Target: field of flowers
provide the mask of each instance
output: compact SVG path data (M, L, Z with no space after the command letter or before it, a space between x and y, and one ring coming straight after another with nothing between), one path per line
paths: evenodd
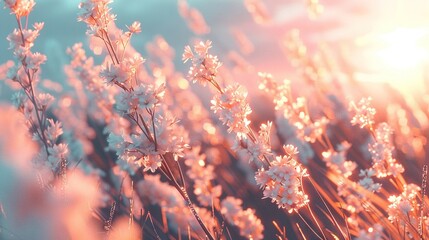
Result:
M225 44L224 39L209 39L208 34L211 30L202 13L187 0L174 1L182 21L195 36L179 49L159 35L144 46L133 39L145 33L144 23L137 21L119 27L111 0L82 0L76 8L76 25L86 25L80 42L63 49L69 58L63 67L65 79L44 79L42 71L49 58L34 49L49 22L29 16L38 6L34 0L3 0L0 17L13 19L14 30L6 36L13 59L0 64L0 81L12 99L0 98L0 239L38 240L105 239L113 240L144 239L349 239L364 240L429 238L429 200L427 196L429 117L429 47L421 43L429 34L426 30L398 28L388 34L372 35L353 40L355 47L339 42L308 41L299 30L299 25L285 29L281 36L274 35L270 42L276 42L284 55L284 61L270 62L268 49L257 36L257 30L274 23L269 4L276 1L246 0L238 1L253 21L248 23L252 32L237 28L227 29L234 44ZM296 0L307 9L307 19L316 19L328 10L319 0ZM250 61L263 50L258 64ZM367 63L363 68L356 60ZM164 24L176 25L166 19ZM392 85L386 78L395 80Z

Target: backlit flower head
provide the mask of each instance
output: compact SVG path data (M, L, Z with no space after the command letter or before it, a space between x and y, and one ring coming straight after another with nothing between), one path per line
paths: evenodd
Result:
M223 123L229 127L228 131L237 133L238 137L245 137L249 131L248 126L251 123L247 116L251 113L251 109L247 101L247 93L238 83L233 85L227 86L221 94L215 96L213 100L211 101L212 105L211 109L218 114L220 119Z
M363 98L356 104L354 101L350 102L349 109L354 115L351 121L352 125L358 125L362 128L366 126L367 126L371 127L374 123L374 117L376 113L376 109L371 106L371 98L369 97L367 98Z
M264 227L260 219L255 215L255 210L248 208L245 211L242 207L242 200L232 197L228 197L221 201L221 212L229 223L239 228L240 232L240 235L248 239L252 239L256 240L259 239L263 239L263 233Z
M279 208L284 208L290 212L298 209L308 204L309 200L307 195L303 192L301 179L308 176L307 170L292 157L290 156L277 156L274 161L271 162L271 166L266 170L262 168L257 171L255 178L257 183L263 190L264 198L269 198L278 205Z
M141 31L141 23L137 21L134 21L131 25L127 27L130 33L134 34L136 33L140 33Z
M188 46L186 46L184 52L182 56L182 61L186 62L191 59L192 65L189 70L188 74L188 78L194 82L198 82L205 86L209 82L214 81L218 73L218 68L222 65L219 61L217 57L212 55L207 52L211 47L212 42L208 40L205 42L200 42L194 46L194 51Z
M28 15L32 10L35 4L34 0L5 0L5 5L10 9L12 14L15 14L18 18L28 16Z

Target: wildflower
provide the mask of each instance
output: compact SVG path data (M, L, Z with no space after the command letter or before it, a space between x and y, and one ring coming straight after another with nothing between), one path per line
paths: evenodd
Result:
M369 191L374 192L380 191L381 185L382 184L376 183L375 184L372 178L377 173L372 169L367 169L365 170L360 170L359 177L361 177L360 181L359 179L359 184L363 187Z
M143 171L145 172L149 170L153 173L162 165L162 160L160 156L155 152L152 154L148 154L144 156L142 160L142 164L144 167Z
M39 25L34 25L35 29L22 29L22 33L19 29L14 29L12 33L11 33L6 37L9 42L10 49L14 49L14 53L19 59L23 59L23 58L19 56L25 55L25 54L34 44L35 39L39 36L39 33L43 24L37 24Z
M395 195L389 196L388 200L390 204L387 209L387 212L389 216L388 219L392 222L398 221L402 225L406 224L403 220L409 218L411 212L415 210L413 206L418 206L417 199L418 194L421 190L420 187L414 184L409 184L404 186L403 192L399 195L395 196Z
M289 156L277 156L267 171L262 168L257 171L255 178L258 185L264 190L263 192L264 198L269 198L278 205L279 208L284 208L290 212L297 210L309 203L308 196L303 192L301 180L302 178L308 176L306 169L294 159L294 156Z
M257 0L245 0L244 3L247 10L252 16L253 20L258 24L264 24L268 23L271 19L266 7L263 1Z
M228 131L237 133L237 136L240 138L246 137L246 134L249 133L248 125L250 124L250 120L246 119L251 112L251 109L247 102L247 92L243 90L239 84L234 84L226 87L220 95L216 95L212 101L211 100L212 105L211 109L219 115L219 119L223 122L223 124L229 127Z
M239 228L240 232L240 235L248 239L263 239L263 232L264 228L262 224L260 219L255 215L255 210L248 208L245 210L242 209L242 200L232 197L228 197L221 201L221 212L229 223Z
M351 213L358 213L364 210L362 202L363 201L361 200L366 198L366 193L363 191L356 191L359 187L358 183L351 181L347 179L343 179L338 182L337 188L337 192L339 196L344 198L346 206L347 211Z
M51 147L48 148L48 151L50 155L48 156L48 160L50 164L52 169L56 169L54 168L58 167L57 164L67 158L68 152L69 152L68 147L66 144L62 143L58 144L56 144Z
M299 137L302 137L305 141L313 143L322 136L323 133L325 132L326 126L329 122L328 118L322 117L323 118L319 119L312 123L309 120L303 123L304 122L298 122L294 125L297 126L298 132Z
M305 164L308 160L313 158L314 156L314 152L310 144L302 139L298 138L297 133L297 129L295 125L291 123L291 120L289 120L282 114L284 113L278 113L277 111L276 118L276 123L279 134L286 140L285 144L289 144L293 145L297 147L299 151L299 159Z
M326 163L329 168L347 178L351 175L353 171L357 166L356 162L346 160L346 155L347 151L351 145L347 142L343 142L337 147L337 151L330 150L328 151L322 152L323 159Z
M137 185L137 191L142 197L148 200L150 204L158 204L166 214L169 224L172 230L185 229L190 226L193 229L200 229L195 219L187 208L183 199L179 193L175 188L166 183L162 182L160 179L160 175L150 175L148 174L144 176L144 180L140 181ZM206 209L194 208L205 223L210 223L212 219L211 213L204 210ZM201 231L197 230L199 234L205 234Z
M44 22L35 22L33 25L34 30L39 32L39 31L43 29L44 25Z
M262 72L258 72L258 75L260 79L260 82L258 86L259 89L262 90L268 94L272 96L276 96L277 95L278 87L279 87L277 82L273 79L273 76L269 73Z
M392 143L391 138L392 131L387 123L380 123L375 130L375 142L369 145L368 149L371 155L373 165L372 168L377 172L377 177L396 176L404 172L403 166L397 162L393 155L394 147Z
M222 193L222 187L219 185L213 186L211 181L216 178L215 177L214 169L213 165L207 164L205 163L206 155L204 154L199 154L200 147L194 147L191 152L188 152L185 156L185 163L189 168L186 173L194 182L194 193L197 197L198 201L204 206L209 206L213 204L220 197Z
M29 53L25 58L25 63L27 68L30 69L35 70L39 69L41 64L45 63L47 59L46 56L37 52L35 53Z
M108 85L112 85L115 83L120 83L122 84L129 80L132 75L132 74L129 68L130 67L125 64L118 64L120 65L109 64L107 67L103 68L101 72L100 73L100 77L104 78L108 84Z
M261 124L260 130L259 132L259 136L253 136L255 137L254 141L248 138L235 139L235 143L232 149L238 152L243 153L249 156L249 161L252 161L257 164L262 161L264 157L268 157L272 155L271 149L270 134L270 130L272 125L271 121L266 124Z
M136 33L140 33L141 31L140 22L136 21L135 21L130 25L132 26L127 27L130 33L134 34Z
M50 142L51 143L55 143L59 136L61 136L63 133L62 125L61 122L55 121L52 119L48 119L49 126L48 127L46 130L46 136Z
M18 18L28 16L28 15L32 10L35 4L34 0L5 0L5 4L11 11L11 13L16 15L17 17Z
M39 105L42 109L46 109L53 103L54 99L55 98L51 95L47 93L40 93L38 96L37 100Z
M255 163L258 167L262 167L264 165L260 162L263 161L264 154L269 154L271 150L267 148L264 144L257 140L255 142L250 139L246 137L247 138L236 138L234 139L234 143L231 148L231 149L239 155L241 159L246 160L250 163L251 162Z
M118 135L112 132L110 133L109 134L107 140L109 149L115 151L118 157L123 155L125 152L127 147L130 143L126 141L124 137L122 135Z
M371 107L371 98L369 97L367 98L363 98L356 104L352 101L349 106L349 110L353 112L355 114L354 115L351 121L352 125L358 125L362 128L366 126L372 127L374 123L374 117L376 112L375 108Z
M198 202L203 206L207 207L210 206L219 199L222 194L222 187L221 185L217 185L208 187L207 182L197 180L197 181L194 182L194 193L197 197Z
M140 84L132 91L123 91L118 94L116 98L116 109L121 113L131 113L137 111L138 109L142 110L143 109L152 109L157 106L158 106L163 97L165 93L165 85L156 86L149 84Z
M97 26L95 25L103 26L107 26L111 21L115 20L116 16L110 13L111 9L107 6L113 1L109 0L85 0L79 4L80 13L79 11L78 21L83 21L90 26Z
M222 64L218 60L217 56L214 56L208 53L208 51L211 47L211 41L207 41L205 42L201 42L195 45L194 48L195 54L188 45L187 47L186 45L184 53L182 56L182 61L186 62L191 59L192 65L188 73L188 78L194 82L198 82L204 86L209 82L213 82L218 73L218 69Z
M178 3L179 12L182 17L186 22L188 27L195 33L201 35L199 34L204 34L209 33L210 29L207 25L204 18L200 12L196 9L192 8L189 7L186 0L180 0Z

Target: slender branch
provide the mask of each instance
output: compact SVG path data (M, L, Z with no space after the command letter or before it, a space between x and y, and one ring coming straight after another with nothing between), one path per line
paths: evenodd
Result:
M33 86L33 79L24 61L25 57L22 61L22 65L27 76L29 82L29 91L30 91L27 95L32 103L35 109L35 112L36 116L40 129L40 130L41 139L48 157L50 154L48 150L48 145L47 140L45 134L45 127L42 120L41 116L39 114L39 108L37 104L37 102L35 98L35 92ZM21 37L22 41L22 47L26 48L25 44L25 40L23 32L23 30L20 19L17 16L16 19ZM20 82L20 84L24 89L25 92L27 88L26 88Z

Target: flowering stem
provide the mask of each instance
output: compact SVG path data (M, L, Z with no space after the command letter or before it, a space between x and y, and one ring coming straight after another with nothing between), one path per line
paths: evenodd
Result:
M151 115L152 126L153 132L153 136L155 148L155 151L157 151L157 143L156 130L154 121L155 119L154 120L155 111L155 107L152 112L152 110L148 110L150 115Z
M213 79L213 78L208 81L222 94L224 93L222 89L218 83Z
M33 104L36 116L40 129L40 133L38 134L42 141L46 152L48 157L50 155L48 149L48 145L47 140L45 134L45 127L42 120L41 116L39 114L39 109L40 109L37 104L37 102L35 98L35 92L33 86L33 78L32 78L29 70L26 65L24 61L25 57L23 60L21 60L24 71L26 74L29 82L29 92L27 92L28 88L24 87L22 83L20 83L27 95L27 96L32 103ZM25 47L25 40L24 36L21 22L19 17L16 16L16 18L18 26L22 41L22 47L26 48ZM37 129L36 132L38 132Z
M208 238L208 239L213 240L214 240L214 238L201 219L199 215L196 211L194 205L187 192L185 186L182 172L181 172L179 164L178 166L180 173L180 174L182 185L179 184L173 174L166 160L164 155L160 155L163 159L161 168L160 168L163 174L170 180L170 184L174 186L181 195L185 201L188 207L203 230Z
M181 187L177 186L179 185L174 184L174 186L179 192L187 203L188 207L205 233L208 239L210 240L214 240L214 238L209 231L202 221L200 217L196 211L194 206L185 188Z
M109 45L114 57L116 61L115 65L116 64L119 64L120 62L113 47L113 46L107 31L105 30L104 29L104 33L106 37L108 44Z
M152 135L149 129L149 128L143 118L139 113L138 115L140 118L142 122L144 128L147 134L148 140L149 140L154 143L155 143L155 140L154 140ZM157 148L156 145L155 148Z
M121 56L121 60L125 59L124 58L126 48L128 45L130 41L132 35L131 33L128 37L126 43L125 41L125 45L122 40L121 38L122 47L123 45L123 50Z
M418 229L420 237L421 238L423 239L423 235L424 231L423 226L424 217L425 199L427 183L428 166L426 163L423 167L422 181L421 188L421 196L420 215L420 220L419 222Z

